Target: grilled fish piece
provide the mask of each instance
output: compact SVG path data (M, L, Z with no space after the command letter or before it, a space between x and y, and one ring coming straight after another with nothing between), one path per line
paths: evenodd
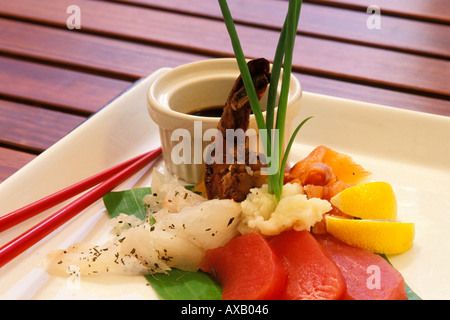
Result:
M237 145L239 141L235 136L230 138L227 134L227 129L247 131L250 121L251 107L241 76L239 76L235 82L226 101L222 115L218 125L218 129L221 133L213 143L215 149L211 152L211 156L215 158L218 154L223 160L205 164L204 185L208 199L232 199L238 202L244 201L251 188L260 187L267 182L267 176L261 174L261 169L264 162L260 160L262 156L250 151L248 137L245 138L245 147ZM260 58L249 61L248 65L256 91L259 100L261 99L265 92L270 81L270 64L265 58ZM227 139L235 139L232 142L227 144ZM222 139L221 143L218 143L217 139ZM245 163L237 160L245 159Z

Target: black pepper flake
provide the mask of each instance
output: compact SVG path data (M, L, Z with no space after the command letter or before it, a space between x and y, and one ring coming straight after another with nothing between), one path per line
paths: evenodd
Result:
M169 256L164 256L160 258L162 259L161 260L168 262L170 262L173 257Z
M234 221L235 217L231 217L233 218L230 218L229 223L228 221L227 227Z

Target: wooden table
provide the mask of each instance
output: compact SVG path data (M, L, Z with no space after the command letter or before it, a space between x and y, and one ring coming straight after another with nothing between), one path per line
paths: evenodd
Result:
M233 53L217 1L209 0L122 0L115 1L58 0L0 0L0 183L63 137L136 81L165 66L173 67L185 63L208 58L233 56ZM308 0L303 4L294 57L294 71L306 91L370 102L446 116L450 116L450 7L447 0L380 0L376 1L356 0ZM272 58L287 6L286 0L228 0L246 56ZM376 3L382 11L367 11L372 2ZM81 29L68 29L79 22Z

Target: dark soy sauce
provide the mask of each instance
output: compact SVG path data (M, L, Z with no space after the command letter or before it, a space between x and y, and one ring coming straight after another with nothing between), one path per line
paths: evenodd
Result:
M207 117L219 117L219 119L222 115L224 106L220 105L213 105L215 106L210 106L193 110L187 113L187 114L196 116ZM250 113L253 114L252 110Z
M224 106L222 105L217 105L213 106L210 106L193 110L187 113L190 115L205 117L221 117L222 115L223 110Z

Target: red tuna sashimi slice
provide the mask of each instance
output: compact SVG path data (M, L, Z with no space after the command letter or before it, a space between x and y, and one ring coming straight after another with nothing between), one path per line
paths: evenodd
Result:
M355 300L400 300L407 299L405 287L405 282L401 274L382 257L368 250L351 246L344 243L330 235L317 235L316 239L328 252L341 271L347 283L347 290L342 299Z
M229 241L225 246L213 249L207 251L205 257L200 265L200 269L210 274L221 284L223 289L222 300L264 300L275 299L285 287L286 281L286 272L283 267L281 260L271 244L261 235L255 232L239 236Z
M346 292L346 285L345 280L339 269L333 261L327 252L308 231L298 231L291 230L282 233L272 238L271 243L280 255L288 275L286 288L279 298L284 300L305 299L311 299L334 300L339 299Z

